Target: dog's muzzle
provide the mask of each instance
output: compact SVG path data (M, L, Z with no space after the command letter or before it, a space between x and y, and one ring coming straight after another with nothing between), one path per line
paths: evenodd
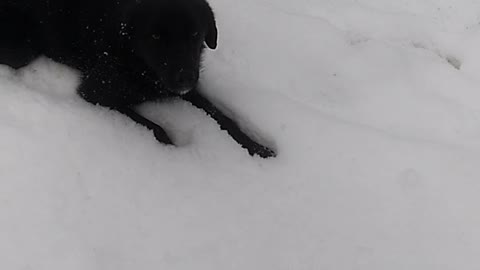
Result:
M169 91L178 95L183 95L188 93L189 92L194 89L198 81L198 72L191 71L182 69L181 69L173 76L173 80L170 84L169 87L167 87Z

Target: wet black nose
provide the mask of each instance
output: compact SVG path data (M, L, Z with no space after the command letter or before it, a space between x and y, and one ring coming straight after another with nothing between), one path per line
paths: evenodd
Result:
M176 74L175 79L175 84L179 86L191 86L193 87L196 83L198 79L198 74L197 76L196 72L188 70L184 70L182 69Z

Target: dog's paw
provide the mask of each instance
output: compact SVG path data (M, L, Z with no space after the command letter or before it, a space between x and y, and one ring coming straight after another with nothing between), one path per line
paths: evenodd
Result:
M168 145L174 145L174 144L170 138L163 129L159 128L154 128L153 131L155 137L158 142Z
M277 156L276 152L273 150L265 146L256 143L247 148L248 151L251 156L255 156L256 155L262 158L272 158Z

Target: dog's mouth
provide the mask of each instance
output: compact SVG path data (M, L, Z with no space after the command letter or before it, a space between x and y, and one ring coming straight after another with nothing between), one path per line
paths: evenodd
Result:
M163 91L166 91L165 90L175 95L182 96L189 93L190 92L195 88L195 85L187 84L189 85L177 86L169 86L163 82L159 80L155 80L154 82L156 86L160 88L162 92Z
M198 73L191 72L187 72L182 69L179 73L168 78L159 80L158 79L154 80L155 85L165 91L165 90L172 94L181 96L186 94L193 90L196 86L198 82ZM161 72L159 72L157 77L162 78L162 76L166 76ZM146 73L141 75L146 75Z
M182 96L188 93L193 90L194 87L190 86L180 86L182 87L168 88L168 91L176 95L178 95Z
M199 78L198 71L192 68L180 68L179 70L175 71L175 73L170 76L167 82L169 91L174 93L178 95L184 95L194 89L197 83Z

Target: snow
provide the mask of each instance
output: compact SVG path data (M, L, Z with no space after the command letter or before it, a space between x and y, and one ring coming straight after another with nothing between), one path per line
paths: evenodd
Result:
M217 15L220 34L219 50L207 54L202 81L204 93L261 139L278 150L279 156L273 159L252 158L243 150L203 112L181 101L145 104L141 110L171 131L178 148L157 144L151 133L118 113L88 104L74 94L80 78L76 72L44 58L17 72L0 65L0 249L2 269L103 269L276 269L388 270L413 269L478 269L480 247L480 181L480 78L480 2L471 0L316 0L209 0Z

